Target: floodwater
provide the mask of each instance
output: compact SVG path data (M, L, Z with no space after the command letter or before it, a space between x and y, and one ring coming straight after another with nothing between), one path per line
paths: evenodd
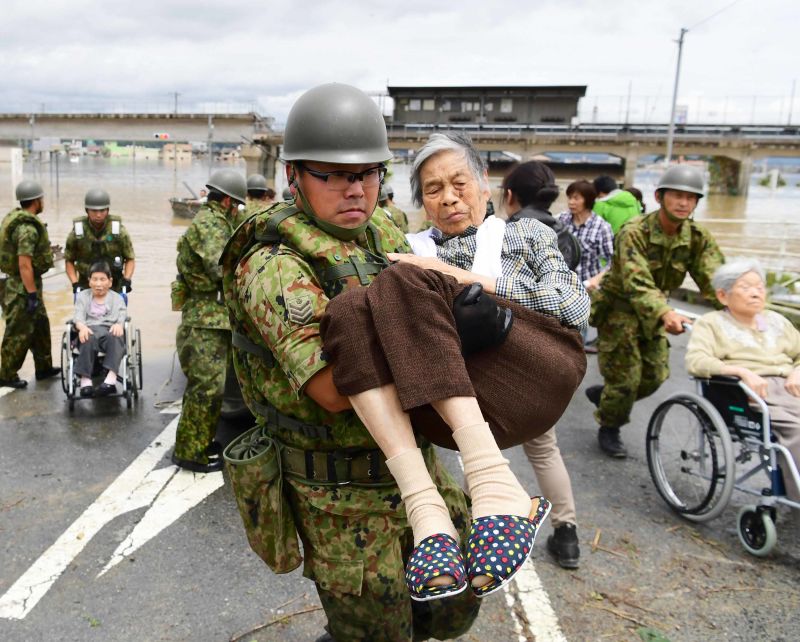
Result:
M170 310L169 285L175 275L175 244L188 224L188 220L173 218L168 199L173 196L191 196L184 182L197 193L203 186L211 168L206 160L194 160L176 164L170 161L83 157L75 164L61 157L59 164L31 162L25 164L24 173L41 181L46 191L45 211L42 216L48 226L52 243L63 245L74 217L81 215L84 193L92 187L102 187L111 194L111 213L121 216L133 239L137 261L129 307L131 315L142 333L144 351L171 351L174 346L174 335L181 315ZM701 200L696 216L700 220L726 219L733 223L708 222L708 226L719 239L728 255L757 253L772 267L800 270L800 175L788 175L787 186L774 191L758 185L755 176L748 197L711 196ZM60 273L46 279L46 303L53 328L54 353L63 330L62 323L72 314L72 296L66 277ZM409 213L412 226L421 224L424 214L412 206L408 182L409 166L398 162L392 168L391 182L397 204ZM643 191L649 209L655 206L653 194L659 171L640 170L635 184ZM14 207L13 186L8 171L0 166L0 204L3 213ZM492 175L493 201L498 205L500 176ZM563 191L552 208L555 213L566 209L566 198ZM281 174L275 178L279 195L285 184L285 178ZM245 171L244 161L237 161L223 165Z

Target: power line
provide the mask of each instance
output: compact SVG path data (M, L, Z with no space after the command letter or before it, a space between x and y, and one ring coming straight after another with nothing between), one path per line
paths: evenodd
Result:
M690 27L685 30L689 31L695 29L701 25L709 21L715 17L731 8L742 0L734 0L734 1L702 20Z

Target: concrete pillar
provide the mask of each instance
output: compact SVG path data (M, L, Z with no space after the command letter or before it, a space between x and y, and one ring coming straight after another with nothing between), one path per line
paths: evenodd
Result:
M623 160L624 166L624 176L623 183L625 187L630 187L635 185L635 175L638 159L638 145L629 145L626 149L626 154Z
M741 159L737 180L737 185L738 195L745 196L748 194L751 176L752 172L753 160L749 150L748 150L742 160Z
M260 142L256 144L243 145L241 149L241 156L246 160L246 171L247 175L256 173L264 176L267 180L267 184L274 189L275 185L275 178L279 149L277 145L265 142Z

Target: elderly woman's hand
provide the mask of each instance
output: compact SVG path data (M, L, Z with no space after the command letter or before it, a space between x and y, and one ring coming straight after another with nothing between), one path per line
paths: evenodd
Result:
M739 375L742 381L762 399L766 399L767 395L768 382L765 379L746 368L742 368L742 371Z
M109 329L109 333L113 336L118 337L122 337L124 332L122 324L114 323L116 324L111 325Z
M462 285L469 285L477 282L481 284L485 292L492 294L495 292L495 280L445 263L437 258L431 257L425 257L404 253L388 253L387 258L393 262L412 264L424 269L433 270L449 275L455 278L458 283Z
M92 330L88 326L81 324L75 324L78 329L78 336L80 343L84 343L88 340L89 336L93 334Z
M787 378L785 384L785 389L792 395L796 397L800 397L800 367L793 370Z

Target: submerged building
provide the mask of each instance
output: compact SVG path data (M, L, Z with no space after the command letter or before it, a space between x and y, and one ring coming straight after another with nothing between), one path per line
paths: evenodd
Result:
M399 126L417 124L446 126L463 124L532 125L570 125L573 118L577 116L579 99L585 96L587 86L527 86L397 87L390 86L387 91L395 103L390 125Z

